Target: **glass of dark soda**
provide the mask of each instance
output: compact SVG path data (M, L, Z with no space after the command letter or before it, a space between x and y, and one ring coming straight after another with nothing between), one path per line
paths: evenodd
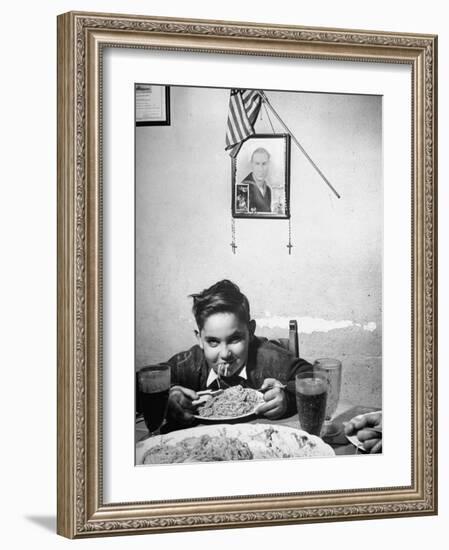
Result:
M310 370L296 375L296 397L298 416L301 429L313 435L321 436L320 435L326 412L326 407L329 384L328 378L324 374Z
M137 372L138 398L139 407L144 417L145 423L149 431L150 436L158 435L166 414L170 385L170 365L166 363L162 363L144 367Z

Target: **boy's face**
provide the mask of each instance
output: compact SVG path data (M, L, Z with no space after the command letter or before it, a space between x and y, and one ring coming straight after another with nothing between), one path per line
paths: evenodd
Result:
M240 370L245 364L247 360L250 340L255 328L255 324L252 320L249 325L240 320L234 313L226 312L213 314L207 318L202 329L198 335L199 344L203 350L208 366L214 370L217 374L224 376L231 376Z

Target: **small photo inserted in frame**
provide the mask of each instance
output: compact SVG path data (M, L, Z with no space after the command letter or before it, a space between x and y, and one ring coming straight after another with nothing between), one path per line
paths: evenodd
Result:
M248 184L236 184L235 211L238 213L248 213L249 209L249 193Z

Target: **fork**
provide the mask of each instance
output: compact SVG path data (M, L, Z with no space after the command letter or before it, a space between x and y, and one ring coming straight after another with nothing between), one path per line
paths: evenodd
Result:
M219 395L224 392L224 389L220 389L216 390L204 390L196 392L198 396L214 396Z
M224 389L220 389L216 390L204 390L196 392L199 398L194 401L192 401L192 405L196 406L206 402L213 398L214 397L220 395L224 392Z
M262 387L255 390L261 393L264 393L271 389L275 388L286 389L287 387L287 385L285 384L277 383L270 386L266 387L262 389Z

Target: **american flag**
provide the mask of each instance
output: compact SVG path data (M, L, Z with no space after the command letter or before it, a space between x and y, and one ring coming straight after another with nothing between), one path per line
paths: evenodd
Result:
M254 125L260 110L262 100L259 92L254 90L238 89L232 89L230 97L226 137L226 150L231 149L230 154L233 155L237 145L246 139L251 135L255 133L254 129Z

